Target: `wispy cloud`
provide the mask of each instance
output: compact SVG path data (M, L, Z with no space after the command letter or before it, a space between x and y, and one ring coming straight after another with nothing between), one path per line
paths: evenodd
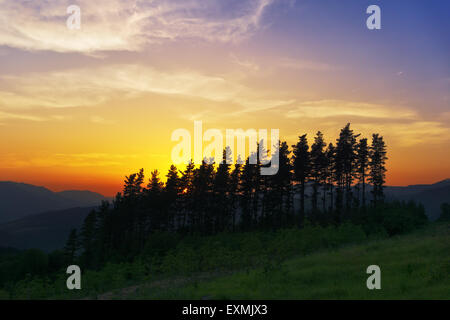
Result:
M350 122L361 130L366 133L375 132L379 132L387 138L390 142L397 146L408 147L423 144L445 143L450 140L450 129L445 123L445 113L437 120L428 120L414 110L389 104L380 104L363 102L340 100L319 100L315 101L307 101L294 104L296 107L288 111L285 116L290 119L301 120L308 122L320 120L321 125L325 127L334 128L344 122Z
M444 126L441 122L433 121L418 120L405 123L381 123L376 125L377 131L383 133L383 135L388 136L390 141L396 144L394 145L405 147L410 147L415 145L438 144L448 143L450 140L450 128ZM365 131L373 130L373 124L359 124L358 126L367 130Z
M230 58L233 63L239 65L237 66L243 67L248 70L255 71L259 71L260 67L259 65L252 61L248 60L243 60L237 57L237 55L233 53L230 53Z
M0 120L15 119L21 120L38 121L44 121L45 119L41 117L25 114L21 114L4 112L0 111Z
M89 119L92 123L104 125L111 125L116 123L115 121L106 119L100 116L91 116Z
M285 58L280 59L280 60L277 65L282 68L292 69L296 70L300 70L323 71L328 71L337 69L338 67L336 66L321 62L308 60L299 59Z
M199 38L207 41L230 42L238 42L251 36L263 26L263 14L274 0L243 0L234 5L228 5L222 0L203 1L199 0L136 0L132 1L110 0L79 0L75 2L81 9L81 30L69 30L66 26L66 21L69 16L66 12L68 6L73 4L73 1L65 0L40 1L18 0L0 0L0 45L5 45L26 50L48 50L60 52L73 52L92 53L99 51L119 50L136 51L143 49L147 44L184 39Z
M216 102L227 102L240 105L243 112L270 108L292 102L268 97L234 81L220 76L206 75L193 71L179 71L165 72L141 65L112 65L90 69L79 69L55 72L41 73L31 73L19 76L5 76L0 79L8 83L9 91L5 91L1 94L0 103L0 109L11 111L38 108L56 108L93 106L110 100L131 98L148 93L191 97L204 99ZM99 122L99 118L93 120Z
M37 167L41 168L54 167L93 167L116 166L122 166L131 160L140 157L135 154L94 153L84 153L64 154L60 153L34 156L26 156L19 154L9 153L11 154L4 154L0 160L0 168L16 168Z
M386 105L362 102L338 100L319 100L315 101L306 101L298 104L286 113L286 118L330 118L344 116L348 119L352 117L359 117L381 119L415 119L417 116L416 112L411 110L398 107L386 106Z

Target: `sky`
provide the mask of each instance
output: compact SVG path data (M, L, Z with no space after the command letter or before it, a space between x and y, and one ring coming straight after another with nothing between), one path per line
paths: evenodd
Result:
M164 176L171 162L171 150L177 143L170 140L172 132L179 128L193 129L194 120L202 120L204 129L280 129L280 139L293 145L301 134L307 133L310 143L318 130L322 131L327 142L335 142L340 130L349 121L354 131L370 139L372 133L381 133L388 147L387 185L404 185L435 182L450 177L450 36L449 1L398 0L394 1L370 0L158 0L148 1L90 0L0 0L0 179L41 185L56 191L72 189L92 190L110 196L120 191L124 176L144 168L148 176L151 170L158 169ZM381 30L369 30L366 25L367 7L374 4L381 8ZM67 7L75 4L81 9L81 29L69 29Z

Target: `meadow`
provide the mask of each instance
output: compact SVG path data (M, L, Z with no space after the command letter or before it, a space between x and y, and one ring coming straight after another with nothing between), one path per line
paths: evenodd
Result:
M27 278L15 283L7 292L4 288L0 292L0 298L7 299L450 299L450 222L429 224L410 233L389 237L383 232L367 235L360 226L346 224L336 227L325 227L309 226L302 229L283 229L271 232L253 232L230 234L220 234L209 237L195 237L185 238L172 249L159 254L145 255L130 263L110 263L98 270L88 270L82 274L82 290L67 291L66 282L67 275L62 271L51 276ZM382 290L368 290L366 286L366 267L374 264L380 266ZM152 252L163 243L170 247L170 235L160 234L148 248Z
M450 299L450 224L433 225L409 235L380 240L375 240L356 245L352 244L335 249L326 249L315 253L288 259L275 266L266 265L227 276L218 277L210 280L196 281L177 287L138 287L131 295L119 291L115 297L137 299ZM366 286L366 267L373 264L379 265L381 269L381 290L368 290Z

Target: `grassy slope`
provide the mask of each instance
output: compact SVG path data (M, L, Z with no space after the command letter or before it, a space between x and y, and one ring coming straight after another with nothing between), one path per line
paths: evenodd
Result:
M160 284L150 283L136 287L131 290L124 289L108 296L108 298L149 299L292 299L450 299L450 223L431 226L412 234L385 240L373 241L365 244L349 246L331 251L329 250L287 260L279 265L240 272L234 274L198 280L165 282ZM366 285L366 267L373 264L379 265L381 269L381 290L367 290Z

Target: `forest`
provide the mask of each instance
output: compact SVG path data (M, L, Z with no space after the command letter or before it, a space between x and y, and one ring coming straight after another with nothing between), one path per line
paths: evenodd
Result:
M171 165L164 184L157 169L151 172L150 178L146 180L143 169L126 177L123 188L112 202L104 202L87 216L80 230L72 230L63 249L47 254L33 249L20 254L6 252L0 256L14 257L0 260L0 285L8 297L19 297L25 295L31 282L39 288L37 298L64 292L63 270L70 264L79 264L84 271L91 270L95 290L104 290L110 287L100 283L103 275L118 272L125 279L132 280L134 273L147 276L158 274L179 274L212 270L232 270L261 264L261 258L266 269L276 268L276 261L281 261L295 252L310 252L322 248L335 247L342 244L362 241L371 237L389 237L411 231L426 224L427 220L423 206L410 202L386 202L383 195L386 173L387 148L382 136L374 133L370 141L353 132L348 123L341 131L335 142L326 144L322 132L318 131L310 145L306 134L300 135L297 142L290 147L286 142L279 142L279 172L272 176L259 175L260 163L250 165L248 157L244 164L229 165L226 160L216 164L206 160L198 167L191 163L182 171ZM231 154L227 147L223 152L223 160ZM114 283L109 277L105 282Z
M174 165L170 167L165 184L161 182L158 171L154 170L146 184L143 169L126 177L122 193L117 194L112 204L106 203L88 215L79 233L72 231L66 246L66 252L72 261L78 256L78 244L81 248L80 258L83 265L95 267L116 256L132 258L141 252L151 234L157 232L173 232L183 234L211 235L223 232L270 230L293 226L302 227L306 222L325 226L355 219L354 215L360 216L360 211L367 207L376 207L383 202L383 188L386 172L385 163L387 159L385 142L379 134L373 134L371 144L364 138L359 139L348 123L341 131L335 145L325 143L322 132L318 131L310 147L306 135L301 135L291 151L286 142L279 142L278 154L279 162L278 174L271 176L259 175L261 163L251 164L248 157L244 165L236 164L232 167L226 157L230 157L230 151L225 149L223 153L224 160L216 166L214 162L205 160L197 167L191 163L181 173ZM299 197L298 210L294 204L295 194ZM370 196L367 200L367 184L371 185ZM307 184L311 191L308 197Z

